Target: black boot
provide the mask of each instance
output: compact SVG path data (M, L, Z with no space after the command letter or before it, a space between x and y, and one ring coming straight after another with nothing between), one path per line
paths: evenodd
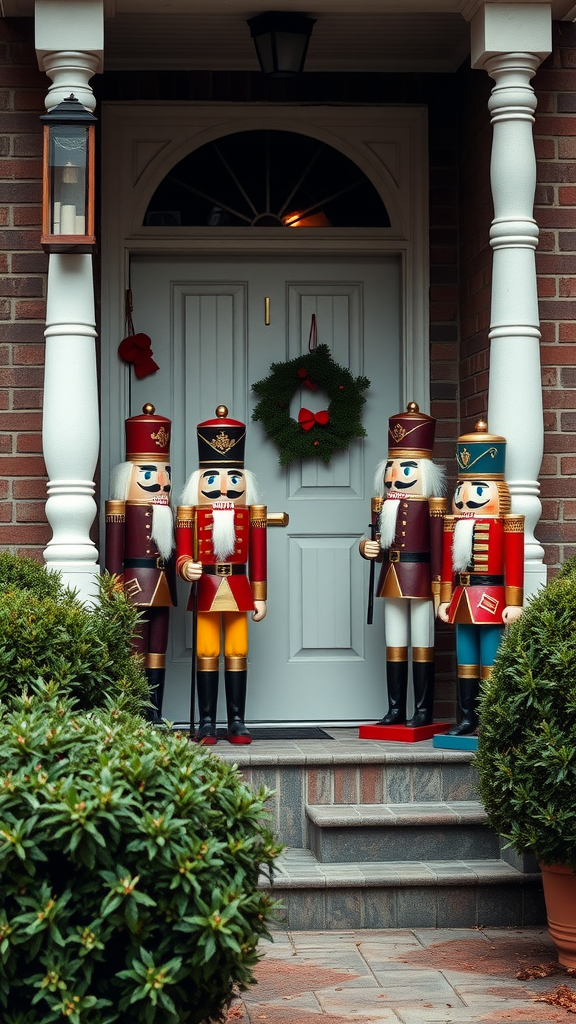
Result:
M225 670L225 683L228 725L227 738L231 744L248 744L252 743L252 738L244 723L247 677L247 670L237 671Z
M449 731L448 735L453 736L463 736L473 734L477 730L479 722L476 705L479 694L479 680L470 678L460 678L458 681L459 699L461 714L461 721Z
M146 709L145 716L147 720L160 725L162 721L162 707L165 678L165 668L146 668L146 675L150 689L150 699L153 706Z
M433 720L434 687L435 679L435 667L434 662L413 662L414 700L415 704L413 717L405 723L408 728L415 728L432 724Z
M406 704L408 669L408 662L387 661L387 687L389 703L388 713L376 725L404 725L406 720Z
M219 671L196 671L196 684L199 713L199 725L195 738L197 742L202 742L206 745L213 745L217 743L216 722Z

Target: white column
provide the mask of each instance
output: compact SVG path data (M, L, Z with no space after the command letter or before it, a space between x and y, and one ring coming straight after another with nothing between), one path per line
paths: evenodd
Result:
M551 13L549 4L489 4L485 4L472 21L472 66L485 69L495 82L489 103L493 128L491 178L494 212L489 241L493 249L488 416L489 430L508 438L506 474L511 493L513 510L525 516L525 594L532 595L546 580L546 568L543 563L544 551L533 533L541 514L538 477L542 459L544 438L539 344L540 340L535 259L539 231L533 216L536 166L532 129L536 100L531 81L539 65L551 49Z
M43 450L49 479L46 513L54 535L43 552L47 565L60 571L65 582L76 589L84 599L91 600L97 591L98 552L89 535L96 513L94 476L99 452L99 425L93 271L91 255L81 254L50 254L48 275L43 430ZM95 108L95 100L88 81L101 68L103 37L103 12L100 0L37 0L35 14L36 46L39 64L52 81L46 99L46 108L50 110L72 93L91 111Z

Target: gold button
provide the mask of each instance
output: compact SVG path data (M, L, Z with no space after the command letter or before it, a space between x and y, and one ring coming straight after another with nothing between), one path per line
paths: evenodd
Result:
M146 555L147 553L148 555L151 554L151 550L149 549L147 549L146 551Z
M407 524L408 523L404 520L401 525L406 526Z

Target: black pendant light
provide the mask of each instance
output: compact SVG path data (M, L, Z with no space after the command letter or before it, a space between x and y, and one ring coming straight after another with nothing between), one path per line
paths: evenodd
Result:
M288 77L302 73L312 30L316 20L296 12L282 12L270 11L251 18L247 22L254 42L261 69L264 74L271 77Z

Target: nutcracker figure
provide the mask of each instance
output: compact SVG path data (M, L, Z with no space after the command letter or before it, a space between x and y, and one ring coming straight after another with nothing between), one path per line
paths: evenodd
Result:
M448 733L453 736L468 736L479 727L476 706L481 680L489 678L504 628L521 615L523 599L524 516L511 514L510 494L504 477L506 442L503 437L489 434L486 422L480 420L475 427L475 432L461 436L457 443L458 480L452 503L452 514L445 517L440 607L437 612L442 621L456 624L456 641L461 722Z
M141 619L134 642L137 652L142 655L153 702L152 721L161 721L170 608L176 605L173 514L170 504L171 482L170 451L170 420L155 414L154 406L146 403L141 414L125 420L126 461L115 467L111 475L110 500L105 503L106 521L105 569L118 576L119 583L128 599L141 610Z
M434 595L439 593L441 560L442 518L446 508L444 470L431 461L435 432L435 419L420 412L417 403L410 402L406 411L389 418L389 458L378 465L375 476L376 497L372 502L372 539L360 541L360 553L366 558L383 562L376 594L385 600L386 669L389 711L377 725L416 728L432 725L435 672L434 659ZM412 666L414 689L414 715L406 722L406 708L408 673L408 647L412 645Z
M216 721L220 652L222 633L224 640L225 686L228 724L227 739L234 744L249 744L252 738L244 723L247 678L248 612L257 623L266 616L266 541L267 511L265 505L258 504L255 478L244 466L245 424L229 418L227 407L218 406L215 419L200 423L197 428L200 468L191 475L182 494L177 511L176 537L177 573L193 585L188 607L196 616L196 679L199 713L199 725L196 740L210 746L217 742Z

